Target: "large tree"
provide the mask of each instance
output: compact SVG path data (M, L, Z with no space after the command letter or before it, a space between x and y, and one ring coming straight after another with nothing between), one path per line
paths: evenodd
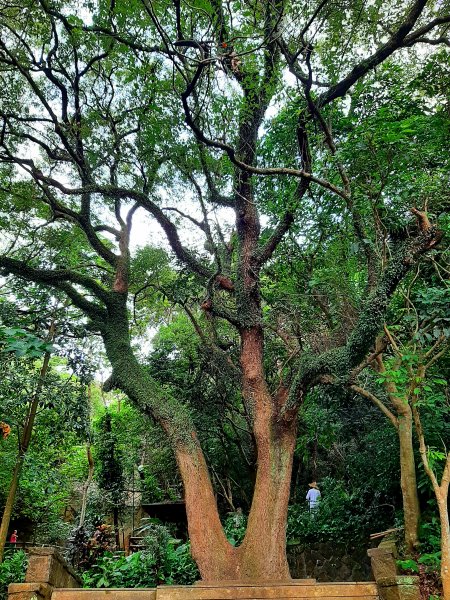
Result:
M449 42L444 35L450 19L447 3L420 0L391 3L266 1L229 3L213 0L160 2L23 0L1 8L0 72L2 92L0 140L2 224L9 233L0 258L2 273L63 292L88 319L90 329L101 335L112 370L111 384L124 391L141 410L159 423L171 441L184 485L192 551L204 579L284 579L290 577L285 552L285 531L298 408L308 390L321 383L346 378L370 353L395 288L423 253L435 247L441 236L424 211L421 187L410 184L407 199L380 193L375 201L386 210L373 210L374 200L361 186L352 194L353 179L332 128L334 111L349 109L348 95L385 61L406 60L409 52ZM136 307L161 274L143 250L132 244L134 232L145 233L135 222L147 218L161 226L180 268L180 284L202 303L203 317L185 304L194 327L209 352L211 366L239 385L245 409L251 421L257 456L257 473L245 541L236 549L224 535L206 463L188 406L155 381L144 366L133 340L136 328L130 317L131 299ZM323 211L333 206L332 225L349 220L354 241L360 245L356 316L337 343L322 351L293 342L281 324L266 322L260 281L288 232L296 230L297 241L310 234ZM285 105L293 103L295 117L285 129L284 154L264 148L264 140ZM274 328L287 345L279 365L265 364L265 328ZM218 321L226 321L240 341L237 363L218 333ZM187 237L183 223L190 223L205 239L204 253L191 232ZM273 205L267 228L261 228L260 208ZM405 217L408 208L414 211L417 224ZM423 50L412 57L419 65L423 62ZM392 228L393 213L403 226ZM233 215L232 229L223 224Z

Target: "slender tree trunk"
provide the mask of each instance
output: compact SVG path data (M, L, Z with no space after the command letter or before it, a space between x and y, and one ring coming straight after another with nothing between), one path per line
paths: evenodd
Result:
M441 579L444 593L443 600L450 600L450 532L448 506L448 494L450 482L450 451L447 455L440 485L433 469L428 460L428 453L420 416L415 399L413 399L411 406L415 426L419 442L419 449L422 463L432 485L435 496L437 501L441 528ZM425 369L423 367L417 373L423 378Z
M437 496L441 528L441 579L443 587L443 600L450 600L450 532L448 506L448 498L447 494L442 493Z
M17 458L5 506L0 527L0 563L3 559L4 551L7 538L7 535L12 513L14 507L15 499L21 472L23 465L25 454L20 452Z
M119 520L119 510L117 506L114 506L113 511L113 521L115 537L115 541L117 549L120 549L120 541Z
M413 431L412 414L409 405L404 405L404 408L398 418L398 431L400 455L401 485L404 515L405 541L409 550L412 551L419 544L418 532L420 517L420 510L417 487L417 483L412 431Z
M350 387L362 396L368 399L380 409L396 429L399 441L399 455L402 497L404 516L404 537L408 550L411 551L419 545L419 529L420 513L413 442L413 417L411 406L399 394L396 386L391 380L385 379L385 387L395 411L395 415L377 396L355 384ZM385 373L386 371L381 355L377 357L378 371Z
M2 562L3 558L7 535L14 506L16 494L25 458L31 439L33 428L40 399L40 394L46 374L48 370L50 358L50 352L45 352L43 361L35 391L33 395L20 441L19 451L14 470L2 519L0 527L0 562ZM49 339L53 338L54 327L53 323L50 328Z
M85 483L83 487L82 506L81 506L79 526L81 528L84 524L86 512L89 487L93 477L94 468L94 464L91 449L89 441L86 446L87 458L89 467L88 476Z

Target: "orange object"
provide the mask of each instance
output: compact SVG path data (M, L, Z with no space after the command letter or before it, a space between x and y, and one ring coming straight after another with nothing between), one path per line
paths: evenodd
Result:
M9 435L11 431L11 427L6 423L4 422L0 422L0 434L2 435L3 439L6 439Z

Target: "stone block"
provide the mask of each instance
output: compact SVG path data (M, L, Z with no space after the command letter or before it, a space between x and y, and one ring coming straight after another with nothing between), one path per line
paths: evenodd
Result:
M82 579L54 548L31 548L29 552L29 561L25 579L26 583L34 583L38 582L47 583L54 587L63 588L77 588L82 587Z
M367 553L371 560L372 571L375 579L377 581L382 578L395 577L397 574L397 570L396 561L393 554L390 550L379 547L377 548L369 549Z
M50 600L53 592L53 587L44 583L14 583L9 585L8 590L8 600Z
M419 578L416 576L397 576L391 577L386 577L377 579L377 584L380 600L420 600Z

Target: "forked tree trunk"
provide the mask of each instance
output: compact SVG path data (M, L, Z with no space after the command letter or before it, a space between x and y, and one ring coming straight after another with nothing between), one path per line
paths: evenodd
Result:
M394 383L386 378L385 387L396 413L390 410L379 398L367 390L356 385L350 387L377 406L390 421L397 431L399 442L399 455L402 499L404 514L404 538L408 549L411 553L419 544L419 529L420 513L413 442L413 417L410 405L401 398ZM386 372L381 356L377 357L378 371Z
M278 420L279 409L286 395L272 398L267 389L262 366L262 331L256 327L243 336L243 349L241 360L243 367L243 393L248 406L252 407L258 464L254 495L245 538L241 546L236 549L228 542L221 523L207 465L190 418L182 406L158 387L139 364L130 347L128 332L119 328L120 319L115 319L113 325L104 336L106 351L113 367L113 377L116 384L143 410L157 419L165 431L173 447L184 486L188 526L192 553L204 581L230 580L284 580L290 578L286 554L286 522L296 430L296 417L287 422ZM122 316L122 324L126 324L126 317Z
M229 543L225 536L218 512L216 501L204 457L199 447L195 453L190 449L176 450L177 460L184 484L189 533L192 553L204 581L232 580L236 581L261 580L272 581L289 579L290 575L286 554L286 525L293 454L295 446L295 425L285 428L274 429L267 432L267 442L258 452L258 468L252 505L249 516L246 534L242 545L236 548Z

